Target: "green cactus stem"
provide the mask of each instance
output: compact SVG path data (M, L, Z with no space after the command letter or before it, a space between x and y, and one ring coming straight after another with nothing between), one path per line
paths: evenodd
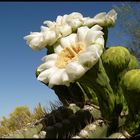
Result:
M88 125L81 130L77 135L81 138L103 138L107 137L107 135L108 125L102 120L95 120L94 122Z
M86 104L91 104L98 105L99 107L98 99L94 90L91 88L83 84L80 84L85 93L86 96L85 99Z
M75 104L70 104L69 107L60 107L56 110L54 110L43 119L44 121L39 122L42 123L44 127L41 129L46 131L46 138L70 138L75 135L79 132L87 125L91 123L96 119L97 119L101 118L100 111L101 110L98 110L92 106L88 105L86 105L82 108L80 108ZM54 120L58 120L51 123L47 123L47 118L49 118L51 117L55 119ZM61 117L61 119L56 119L58 117L58 113ZM72 110L69 112L70 108ZM50 122L49 119L48 121ZM50 117L48 116L50 115ZM66 113L67 112L69 113ZM66 115L63 115L64 114Z
M135 56L131 55L127 48L126 48L122 46L115 46L111 47L103 53L102 58L103 64L107 74L110 80L110 83L115 95L116 101L116 112L118 109L118 115L121 111L122 110L127 110L127 105L125 99L123 95L123 92L121 88L120 83L121 79L126 72L131 69L138 68L138 62Z
M123 92L127 102L129 110L127 119L126 120L125 128L128 132L129 134L133 136L140 133L140 102L139 104L140 100L140 69L134 69L132 70L131 70L125 73L125 74L121 82L122 88L124 92Z
M111 138L109 139L114 138L128 138L126 137L120 132L117 132L112 134L107 138Z
M115 99L114 94L109 82L109 79L106 73L101 60L100 58L99 60L84 76L78 80L79 82L88 86L94 90L97 96L99 102L100 110L101 108L102 117L109 123L110 123L113 128L112 130L116 129L117 126L112 126L112 122L116 121L116 113L114 109L115 109Z
M128 67L131 68L133 68L135 65L136 64L134 59L130 53L128 49L122 46L113 46L104 51L103 56L102 54L102 59L103 65L108 76L110 80L110 84L113 90L113 91L115 98L115 102L114 100L115 105L114 113L116 117L116 126L118 125L118 121L117 119L119 116L122 110L125 110L127 107L125 99L123 95L123 91L122 90L120 84L121 79L125 72L128 71Z

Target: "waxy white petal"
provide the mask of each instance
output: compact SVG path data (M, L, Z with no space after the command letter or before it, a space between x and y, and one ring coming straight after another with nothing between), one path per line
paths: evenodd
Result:
M25 41L26 39L26 44L27 42L29 46L34 50L40 50L46 46L47 44L44 39L44 37L43 33L33 32L31 32L30 35L24 37Z
M94 19L89 17L85 17L87 18L84 18L84 21L83 26L87 26L90 27L94 25L96 23Z
M81 64L85 67L90 68L98 61L97 57L98 56L94 54L96 53L90 52L85 52L79 55L79 60L80 64Z
M59 70L58 68L54 66L54 67L47 69L42 72L41 72L37 78L37 80L41 81L47 84L48 84L50 80L54 74L55 73Z
M60 41L63 48L68 47L74 44L78 41L77 34L74 34L74 33L66 37L63 38L62 37Z
M46 70L46 63L41 64L37 69L37 72L41 72L45 70Z
M67 73L64 71L62 75L62 81L64 82L68 82L69 81L69 77Z
M104 19L106 15L106 12L102 12L100 13L95 16L94 15L94 19Z
M106 16L106 21L108 25L109 26L113 26L114 25L117 18L117 14L115 10L113 9L109 11Z
M53 31L49 31L47 32L43 32L44 38L48 45L49 45L53 44L56 40L56 36L57 37L55 32Z
M41 81L47 84L49 81L49 77L52 72L54 72L53 66L52 68L45 70L38 75L37 80Z
M43 61L45 62L51 60L56 60L56 59L58 55L54 53L52 54L50 54L43 57L42 60Z
M55 66L55 61L53 60L51 60L44 63L46 65L46 69L50 68L54 66Z
M104 34L102 31L95 31L92 30L88 31L88 32L86 36L85 41L88 47L89 44L90 45L95 42L97 38L98 38Z
M42 26L41 27L41 32L46 32L50 30L48 27Z
M56 25L54 24L56 23L48 20L44 21L43 24L45 24L49 27Z
M60 85L62 83L62 79L61 76L62 78L61 74L62 75L64 70L59 69L54 73L53 74L50 78L48 87L49 86L51 89L53 86L54 85Z
M85 36L86 36L88 31L90 30L87 26L83 26L83 27L78 28L77 34L79 42L80 41L84 41L85 40Z
M75 30L76 29L82 25L82 22L76 19L70 22L69 21L69 25L71 26L71 28Z
M56 21L56 23L61 24L62 22L62 18L64 17L60 16L57 16Z
M95 25L91 28L90 29L94 31L99 31L103 29L102 27L98 25Z
M103 49L104 45L104 41L105 43L103 36L99 37L95 42L96 44L100 44L102 47Z
M92 45L88 47L87 46L87 51L90 52L94 53L94 57L95 55L98 59L99 57L102 53L103 51L103 47L99 44L95 44L93 45ZM98 55L97 56L97 54L98 54Z
M38 72L41 72L45 70L54 66L55 65L55 61L50 61L46 62L40 65L37 69Z
M66 67L66 72L67 72L69 77L73 80L80 78L86 71L84 67L77 62L73 62L69 63Z
M55 46L54 47L54 52L58 54L63 50L63 47L61 45L57 45Z
M72 29L71 26L70 26L66 24L62 26L59 28L59 32L63 35L61 36L65 36L64 37L72 33Z

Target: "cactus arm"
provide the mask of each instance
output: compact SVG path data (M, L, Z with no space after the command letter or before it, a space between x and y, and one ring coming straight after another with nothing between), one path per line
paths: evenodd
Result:
M97 96L99 103L99 104L103 118L109 122L111 125L113 121L114 123L114 118L116 123L117 122L116 119L118 119L115 112L114 111L115 107L114 104L115 100L112 88L111 87L109 81L109 79L102 64L102 62L100 58L99 60L92 69L91 69L78 81L85 85L90 87L90 88L94 89L95 92ZM117 124L115 125L113 124L114 129L116 129L117 125Z
M94 122L88 125L80 131L77 135L78 136L81 138L105 138L107 135L108 126L107 125L103 120L95 120Z
M139 103L140 99L140 69L134 69L132 70L131 70L125 73L124 77L123 77L121 82L122 88L124 92L123 92L127 102L129 111L128 114L128 118L127 116L126 122L124 126L124 128L129 134L133 136L139 134L140 130L140 107Z

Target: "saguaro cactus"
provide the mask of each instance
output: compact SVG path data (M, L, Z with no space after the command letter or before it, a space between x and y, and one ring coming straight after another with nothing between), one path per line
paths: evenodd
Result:
M135 56L131 55L128 49L122 46L113 46L107 49L106 44L108 37L108 27L114 26L117 14L113 9L107 13L98 13L94 18L85 17L81 14L76 12L70 13L72 14L57 17L56 22L47 21L43 22L49 27L41 26L41 32L33 32L24 38L32 49L36 50L40 50L47 47L47 55L41 59L45 62L37 68L36 75L37 79L54 90L59 99L63 104L63 108L53 111L42 120L43 128L46 132L46 138L70 138L79 133L79 136L87 138L93 138L101 136L100 134L104 133L104 137L108 136L112 137L116 136L124 136L119 133L110 134L117 131L119 127L119 118L123 109L128 107L129 113L124 128L132 135L138 134L140 130L140 111L139 102L140 98L139 94L140 90L140 70L138 70L138 62ZM99 115L106 127L97 127L95 134L88 129L93 129L93 125L88 125ZM95 104L99 106L99 111L88 111L84 109L87 103L91 105ZM76 104L75 106L71 106L72 102Z

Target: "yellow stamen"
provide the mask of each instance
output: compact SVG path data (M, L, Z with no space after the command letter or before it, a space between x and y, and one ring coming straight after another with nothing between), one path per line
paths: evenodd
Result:
M56 65L57 67L61 68L65 68L66 65L72 61L77 60L78 59L78 55L85 50L85 44L81 42L78 42L70 46L63 49L63 51L61 51L57 58Z

